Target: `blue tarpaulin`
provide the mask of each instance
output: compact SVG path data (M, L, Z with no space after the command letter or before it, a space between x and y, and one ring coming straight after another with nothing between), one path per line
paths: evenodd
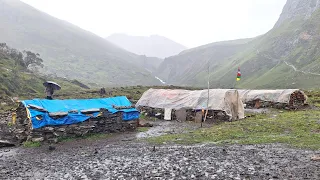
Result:
M123 120L127 121L137 119L139 118L139 112L135 108L118 110L113 107L113 105L118 106L131 106L131 102L124 96L117 97L108 98L92 99L80 99L58 100L36 99L22 101L28 112L28 117L32 120L32 125L34 129L43 127L49 125L64 125L73 124L85 121L91 117L96 117L100 112L95 112L89 116L85 114L81 113L81 111L85 110L105 108L111 113L116 113L119 111L123 112ZM68 113L64 116L60 117L57 119L52 118L48 113ZM36 108L30 108L32 107L38 107Z

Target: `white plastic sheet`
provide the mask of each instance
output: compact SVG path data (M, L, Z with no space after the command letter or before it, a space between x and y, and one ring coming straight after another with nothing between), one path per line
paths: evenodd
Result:
M208 105L208 109L211 110L223 111L232 119L240 119L244 118L244 107L237 90L215 89L209 89L209 104L208 101L208 90L198 90L194 91L175 89L177 90L161 89L150 89L144 93L140 99L136 104L136 107L142 106L156 108L161 108L163 109L168 108L177 110L182 108L189 109L207 109L207 103Z
M304 93L304 92L298 89L278 89L276 90L238 90L240 97L240 98L243 102L244 103L256 100L260 100L265 101L279 103L289 103L291 94L292 94L295 92L301 92L305 97L305 102L303 103L306 103L307 97Z
M171 120L171 115L172 109L168 108L165 108L164 115L164 120Z

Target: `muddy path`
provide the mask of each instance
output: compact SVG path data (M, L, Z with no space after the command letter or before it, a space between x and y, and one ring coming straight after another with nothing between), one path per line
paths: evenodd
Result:
M145 143L131 142L113 143L105 144L101 142L95 144L77 145L65 144L56 148L56 150L50 151L45 147L30 149L1 149L0 172L1 179L320 179L320 163L315 161L311 161L310 157L320 152L292 149L279 145L260 145L238 146L240 145L220 147L211 145L183 146L151 146Z
M217 146L209 144L194 145L190 146L174 145L155 145L149 144L145 141L145 137L156 136L165 133L179 133L190 130L190 128L198 128L192 124L167 121L156 121L154 126L147 131L138 133L134 132L129 133L115 134L110 137L103 139L78 139L73 141L60 143L55 146L56 150L49 150L48 145L44 145L37 148L26 148L22 147L14 148L4 148L0 149L0 179L320 179L320 162L309 159L315 155L320 155L320 151L303 150L290 148L283 145L272 144L270 145L247 145Z

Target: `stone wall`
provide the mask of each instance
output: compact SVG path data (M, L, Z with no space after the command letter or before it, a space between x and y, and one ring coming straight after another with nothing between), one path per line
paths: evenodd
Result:
M111 133L129 131L135 130L137 128L138 124L137 120L127 121L123 121L122 116L122 111L114 114L104 112L102 116L95 118L91 118L81 123L69 125L53 126L48 126L37 129L32 129L31 124L29 120L26 115L26 111L24 107L20 106L17 110L17 119L15 125L13 125L13 140L18 144L19 144L25 141L41 141L52 143L56 143L61 138L79 137L94 133Z
M143 107L139 107L141 114L143 114L148 117L154 117L158 119L163 119L164 117L164 109L159 108ZM209 110L207 116L207 122L210 122L216 120L225 121L229 121L230 119L230 118L224 111L214 110ZM197 111L196 110L188 109L184 109L186 117L182 117L184 118L182 119L177 118L177 110L172 110L171 115L171 120L186 121L196 121L196 115Z

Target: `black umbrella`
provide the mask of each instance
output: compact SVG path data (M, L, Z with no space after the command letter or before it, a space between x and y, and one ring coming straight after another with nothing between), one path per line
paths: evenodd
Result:
M60 90L61 88L62 87L58 84L52 81L47 81L42 84L46 87L50 87L49 86L53 87L54 90Z

